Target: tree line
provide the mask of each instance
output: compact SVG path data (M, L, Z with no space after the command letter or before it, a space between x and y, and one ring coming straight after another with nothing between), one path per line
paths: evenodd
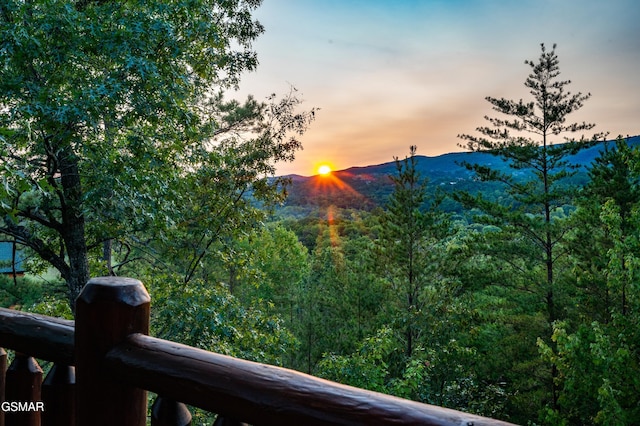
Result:
M454 197L464 208L464 215L448 215L415 168L416 146L402 160L397 157L392 192L383 208L367 211L330 206L302 217L278 217L272 209L286 198L286 180L273 178L277 162L292 161L301 144L299 139L315 116L315 109L302 111L295 89L281 97L237 101L224 94L236 86L242 73L255 68L258 61L250 46L264 28L250 16L260 1L125 2L52 0L27 2L11 0L0 3L0 176L0 233L26 250L32 271L52 269L58 272L65 289L31 307L41 312L73 315L75 297L91 275L129 275L144 281L153 297L152 332L159 336L243 358L282 365L353 385L524 424L635 424L640 418L638 260L639 153L620 139L589 167L589 183L576 187L566 157L604 137L600 134L577 138L594 125L567 121L590 96L567 91L569 81L559 79L558 55L544 46L538 61L526 61L531 102L486 98L498 115L472 135L460 135L467 148L505 158L513 171L529 170L525 180L489 167L464 164L479 180L501 189L498 197L459 192Z

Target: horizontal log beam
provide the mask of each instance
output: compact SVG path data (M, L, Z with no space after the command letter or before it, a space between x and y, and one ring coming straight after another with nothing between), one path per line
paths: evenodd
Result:
M74 365L74 321L8 309L0 308L0 347L6 347L34 357L68 365Z
M424 404L331 382L291 370L238 359L135 333L107 353L105 363L111 374L121 380L173 399L216 413L256 425L325 425L330 424L353 425L392 425L477 426L505 426L509 423L468 414L450 409Z

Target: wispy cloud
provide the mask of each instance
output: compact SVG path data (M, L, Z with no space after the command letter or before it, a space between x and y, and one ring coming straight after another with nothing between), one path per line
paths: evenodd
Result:
M410 144L417 144L422 154L431 155L459 150L456 134L473 131L492 110L483 100L486 95L514 98L527 97L527 91L522 84L528 72L523 60L538 58L540 42L557 43L562 76L574 81L572 91L593 92L593 97L575 118L598 123L598 128L617 134L640 134L640 101L635 94L640 93L640 80L636 77L640 64L640 4L633 0L614 0L607 2L596 0L524 0L516 2L501 0L420 0L391 2L379 0L355 1L267 0L257 15L268 31L256 44L261 65L256 73L246 76L242 91L260 96L276 91L286 91L290 82L302 92L307 105L322 108L303 142L305 149L294 163L280 166L281 173L313 174L310 166L325 157L338 167L386 162L396 155L402 155Z

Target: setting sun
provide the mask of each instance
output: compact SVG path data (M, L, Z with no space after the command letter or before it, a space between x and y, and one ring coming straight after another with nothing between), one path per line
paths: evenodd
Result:
M331 171L331 167L327 165L321 165L318 169L318 173L322 175L326 175L330 173Z

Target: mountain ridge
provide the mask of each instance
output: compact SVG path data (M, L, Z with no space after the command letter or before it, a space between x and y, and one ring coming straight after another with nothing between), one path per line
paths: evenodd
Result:
M292 181L288 189L289 195L286 205L293 206L318 205L333 205L346 208L371 209L384 202L393 189L393 185L388 176L396 174L395 160L389 162L366 166L355 166L332 172L328 175L319 175L305 176L293 174L284 176ZM478 184L473 181L474 174L460 164L464 162L489 166L516 174L527 174L527 169L515 171L509 168L508 163L499 157L487 152L454 152L435 156L416 155L416 167L422 176L427 179L430 187L439 187L447 192L457 188L473 191ZM606 147L615 147L615 140L607 140L581 150L576 154L566 157L570 164L579 166L577 179L578 183L587 182L586 168ZM631 147L640 146L640 135L625 138Z

